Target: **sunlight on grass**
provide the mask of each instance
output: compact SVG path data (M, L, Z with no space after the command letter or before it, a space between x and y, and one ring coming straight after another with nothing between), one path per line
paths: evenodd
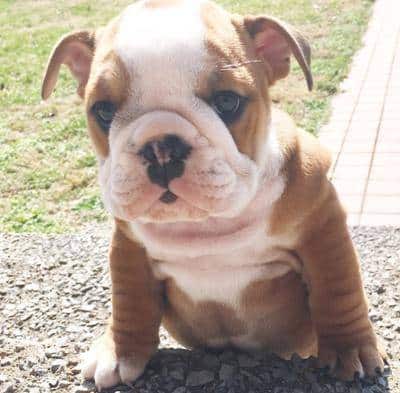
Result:
M89 222L106 220L106 216L98 193L96 163L87 134L85 120L78 100L75 95L75 84L68 72L63 68L55 93L47 103L40 102L40 87L43 72L50 50L63 33L73 30L101 26L131 1L68 1L34 0L22 1L0 0L0 192L0 231L18 231L61 232L74 230ZM346 76L351 57L360 44L360 38L368 20L371 0L235 0L220 0L221 4L238 13L265 13L272 14L292 23L309 37L313 48L313 70L316 88L311 94L307 92L304 80L298 67L294 67L292 75L273 89L273 101L291 113L299 125L316 134L329 114L329 98L338 91L339 82Z

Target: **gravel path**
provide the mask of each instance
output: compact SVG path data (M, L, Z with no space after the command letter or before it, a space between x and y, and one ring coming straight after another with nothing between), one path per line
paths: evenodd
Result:
M101 227L73 235L52 236L0 234L0 392L18 392L43 393L51 391L80 393L96 391L91 383L83 383L77 367L79 355L88 348L94 336L101 332L110 310L110 294L108 268L106 259L109 229ZM375 381L366 381L344 384L333 380L322 374L312 371L310 360L305 361L295 358L289 363L268 355L249 356L228 351L221 353L206 353L181 349L168 349L178 346L161 330L162 349L150 364L144 376L131 388L123 385L112 391L129 391L138 393L173 392L253 393L257 392L328 393L370 393L389 392L400 393L400 229L388 228L357 228L352 231L363 261L363 273L371 307L370 315L379 333L387 345L392 367L392 375L380 377Z

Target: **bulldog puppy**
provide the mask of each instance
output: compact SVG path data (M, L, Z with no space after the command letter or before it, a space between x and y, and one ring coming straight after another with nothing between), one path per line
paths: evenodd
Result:
M368 315L368 308L362 284L358 259L346 225L346 214L326 174L330 165L329 154L312 135L296 128L288 116L272 107L269 87L289 74L291 54L297 60L311 90L310 48L303 36L287 24L269 16L234 16L208 0L142 0L131 5L104 28L94 31L80 31L63 36L52 52L43 82L42 97L48 99L55 86L60 66L66 63L79 84L78 93L85 102L89 132L99 161L100 183L104 204L116 220L110 248L110 267L112 283L112 316L107 330L90 351L83 366L83 376L94 379L100 389L135 380L142 372L159 343L158 333L161 322L179 342L188 347L235 347L247 350L268 350L288 359L294 352L303 357L317 355L321 367L327 366L342 378L351 379L355 376L373 375L383 369L383 361Z

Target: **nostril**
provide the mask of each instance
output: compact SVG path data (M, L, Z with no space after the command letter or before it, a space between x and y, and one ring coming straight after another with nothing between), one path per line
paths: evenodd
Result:
M162 166L158 163L154 163L149 165L147 169L147 173L149 178L151 182L160 186L164 188L168 188L169 182L176 178L178 178L182 176L184 172L185 166L184 162L180 160L172 160Z
M152 143L148 142L139 152L139 154L145 158L148 162L153 163L157 162L157 158L155 153L154 150Z
M172 160L165 164L165 169L167 181L169 182L174 179L182 176L184 172L184 169L185 165L183 161L179 160Z
M147 171L148 176L150 180L153 184L156 184L163 188L167 188L168 186L168 180L166 176L166 172L164 167L163 167L157 163L148 166Z
M171 160L185 160L189 155L192 147L176 135L168 134L164 139L162 143L163 148L166 150Z

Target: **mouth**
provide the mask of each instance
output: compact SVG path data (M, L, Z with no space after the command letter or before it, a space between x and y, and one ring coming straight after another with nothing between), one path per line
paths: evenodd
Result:
M160 198L159 200L163 203L166 204L171 204L175 202L178 198L178 196L174 194L174 193L169 190L167 190Z

